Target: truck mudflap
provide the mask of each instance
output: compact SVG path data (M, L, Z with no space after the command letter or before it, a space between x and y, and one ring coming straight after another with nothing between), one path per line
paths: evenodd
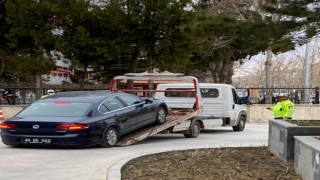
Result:
M169 110L166 121L162 124L154 126L148 126L144 128L140 129L139 129L120 138L117 144L117 146L126 146L136 144L140 141L141 141L153 135L165 130L191 118L199 114L200 112L199 110L189 109L188 110L178 111Z

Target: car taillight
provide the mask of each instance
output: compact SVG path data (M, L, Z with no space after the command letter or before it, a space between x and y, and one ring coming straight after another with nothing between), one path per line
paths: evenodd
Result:
M0 124L0 128L7 129L15 128L18 126L15 124L3 122L1 123Z
M87 129L88 127L86 125L82 124L63 124L59 125L56 127L57 129L66 130L78 130Z

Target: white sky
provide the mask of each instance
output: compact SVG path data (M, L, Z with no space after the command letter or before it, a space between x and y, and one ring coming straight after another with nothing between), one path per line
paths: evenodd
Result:
M296 49L283 53L278 54L274 54L272 58L273 60L277 59L277 56L286 56L288 57L298 55L296 54L303 55L305 58L306 56L306 46L304 43L304 45L296 47ZM251 58L250 60L246 60L245 63L241 66L243 66L247 69L250 69L250 67L255 66L259 63L259 64L264 63L266 59L266 55L262 53L252 57ZM310 52L311 52L315 49L320 47L319 42L320 44L320 37L316 38L314 38L310 43ZM236 69L234 71L234 76L241 76L242 74L241 69L240 71ZM320 52L319 52L317 57L319 62L319 56Z

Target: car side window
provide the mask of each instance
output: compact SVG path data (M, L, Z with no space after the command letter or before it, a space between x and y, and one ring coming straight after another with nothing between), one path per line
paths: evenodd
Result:
M142 103L141 99L138 97L133 95L127 94L124 94L117 96L122 99L120 100L122 100L129 106L136 104Z
M105 113L110 111L109 110L103 102L98 108L98 109L101 113Z
M115 97L111 97L113 98L110 98L106 100L99 106L99 110L104 113L110 111L112 111L126 107ZM101 107L101 111L100 109Z

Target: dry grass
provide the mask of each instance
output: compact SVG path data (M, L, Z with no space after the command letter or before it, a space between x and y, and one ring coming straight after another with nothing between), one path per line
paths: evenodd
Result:
M143 156L130 161L124 165L121 171L122 179L125 180L221 180L272 180L280 179L297 180L302 180L302 177L296 174L292 163L286 163L273 155L268 151L266 147L244 147L240 148L222 148L200 149L181 151L175 151L149 155Z

